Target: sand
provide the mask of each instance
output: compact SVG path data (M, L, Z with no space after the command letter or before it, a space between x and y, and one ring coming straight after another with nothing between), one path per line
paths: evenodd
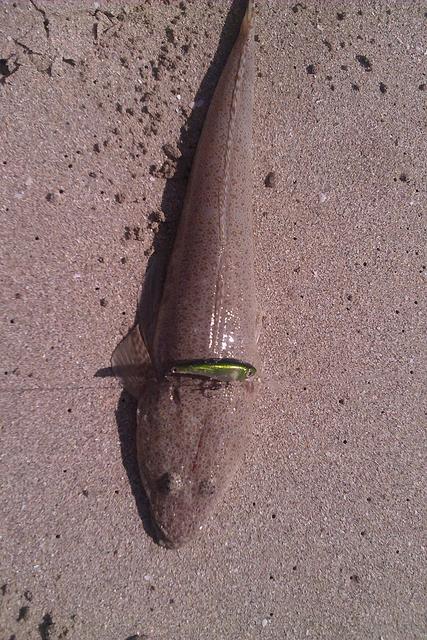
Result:
M413 2L257 2L254 199L256 226L258 297L265 316L260 344L265 369L252 447L224 502L197 542L174 552L156 546L146 529L146 508L138 480L134 450L135 404L107 374L112 350L133 323L139 286L154 244L170 243L179 214L193 151L213 88L236 33L242 12L240 3L195 1L132 3L3 1L0 8L0 140L3 322L1 404L1 638L56 640L213 640L220 639L419 640L427 635L425 616L425 351L422 345L425 265L426 151L425 122L426 74L425 3Z

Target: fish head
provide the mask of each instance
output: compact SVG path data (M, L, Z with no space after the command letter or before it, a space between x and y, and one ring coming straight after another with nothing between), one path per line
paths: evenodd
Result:
M160 383L140 400L138 407L137 444L138 462L142 481L150 503L153 521L161 544L173 548L179 547L194 538L207 521L232 478L241 459L252 430L253 385L248 382L220 383L177 376L175 380Z

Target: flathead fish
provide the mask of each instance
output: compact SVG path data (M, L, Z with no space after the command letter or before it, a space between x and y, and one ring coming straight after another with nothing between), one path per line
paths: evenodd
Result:
M258 365L257 342L257 310L254 271L254 254L252 208L252 112L254 77L253 1L250 0L236 41L217 84L205 121L194 159L183 209L165 279L159 308L152 337L145 336L142 319L115 350L112 359L113 370L138 401L137 420L137 453L141 479L150 502L153 519L162 542L168 547L177 547L191 539L203 526L234 475L252 432L255 377ZM143 378L148 361L155 374L155 382L144 383Z

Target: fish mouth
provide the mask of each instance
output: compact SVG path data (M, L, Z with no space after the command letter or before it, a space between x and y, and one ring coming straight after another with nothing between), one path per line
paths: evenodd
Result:
M197 534L197 528L192 528L180 534L172 532L172 534L160 523L159 518L155 516L153 510L151 510L151 522L152 536L154 540L158 545L167 549L173 549L175 550L182 547L195 538Z
M152 515L152 529L153 527L155 541L158 545L167 549L177 549L181 547L185 542L185 540L172 540L166 533L162 527L158 523Z

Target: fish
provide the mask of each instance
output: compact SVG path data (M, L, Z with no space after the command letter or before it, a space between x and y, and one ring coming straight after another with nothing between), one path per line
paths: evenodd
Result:
M193 540L205 526L235 475L251 439L259 366L258 344L259 320L255 281L252 198L252 119L255 69L254 38L254 1L249 0L237 38L225 64L212 97L196 150L177 231L167 269L153 330L148 336L143 320L144 309L140 309L138 322L115 350L112 357L113 372L138 402L136 435L138 464L142 483L149 501L152 518L159 542L168 548L177 548Z

